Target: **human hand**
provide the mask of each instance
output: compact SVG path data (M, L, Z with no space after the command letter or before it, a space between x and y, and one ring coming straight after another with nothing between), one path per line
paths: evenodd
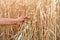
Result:
M29 20L30 19L26 16L20 16L17 21L18 21L18 24L25 22L27 23Z

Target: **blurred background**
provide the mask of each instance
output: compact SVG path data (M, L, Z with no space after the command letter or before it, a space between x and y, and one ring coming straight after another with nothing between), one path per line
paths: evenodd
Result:
M60 0L0 0L0 18L3 18L1 17L6 18L17 18L21 16L21 15L28 16L30 19L28 23L28 24L24 22L24 23L20 25L14 24L16 25L0 25L0 40L60 40Z

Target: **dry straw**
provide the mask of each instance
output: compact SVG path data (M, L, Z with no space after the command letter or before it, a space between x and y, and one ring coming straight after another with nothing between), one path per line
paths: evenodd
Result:
M0 26L0 40L60 40L60 34L59 36L60 32L60 29L59 31L60 27L59 28L60 24L60 16L59 18L60 14L60 8L59 4L60 6L60 1L58 0L0 0L0 19L2 17L13 18L17 18L21 16L21 15L25 15L29 17L30 19L29 23L27 25L24 21L24 24L20 25L6 25Z

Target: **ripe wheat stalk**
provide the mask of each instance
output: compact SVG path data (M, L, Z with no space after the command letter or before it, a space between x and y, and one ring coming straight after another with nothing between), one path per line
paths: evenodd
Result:
M17 18L21 16L22 15L28 16L30 19L29 23L30 22L29 24L26 24L27 26L24 25L25 23L21 25L6 25L0 26L0 38L1 36L0 40L21 40L19 39L24 40L60 40L60 36L59 38L60 34L59 36L60 33L59 28L60 30L59 26L60 28L60 16L59 18L60 14L60 11L59 13L60 9L60 5L59 7L60 1L58 0L24 0L26 1L22 0L0 0L0 19L2 17L13 18ZM24 27L26 27L29 26L27 30L27 28ZM21 31L25 30L24 31L24 32Z

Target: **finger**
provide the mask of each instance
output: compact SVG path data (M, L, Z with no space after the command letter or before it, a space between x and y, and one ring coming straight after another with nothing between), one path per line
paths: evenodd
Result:
M23 19L29 19L27 16Z

